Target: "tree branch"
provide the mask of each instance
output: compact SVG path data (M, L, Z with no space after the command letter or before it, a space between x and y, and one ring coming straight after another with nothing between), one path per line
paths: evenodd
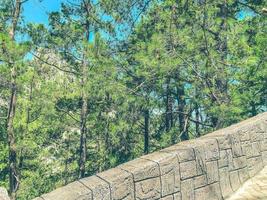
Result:
M73 71L63 69L56 65L52 63L50 63L38 56L32 52L30 52L33 56L42 62L50 66L54 67L59 70L64 72L69 73L80 76L81 74L78 73Z

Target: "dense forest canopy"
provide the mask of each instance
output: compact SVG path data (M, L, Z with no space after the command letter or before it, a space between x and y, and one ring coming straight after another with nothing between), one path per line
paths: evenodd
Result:
M267 42L266 13L267 1L261 0L178 0L67 0L62 2L60 11L49 13L49 24L40 24L25 22L23 14L23 6L33 0L0 0L0 186L7 187L13 199L24 200L33 198L77 179L97 173L137 157L181 141L199 137L207 132L221 128L267 110L267 79L266 52Z

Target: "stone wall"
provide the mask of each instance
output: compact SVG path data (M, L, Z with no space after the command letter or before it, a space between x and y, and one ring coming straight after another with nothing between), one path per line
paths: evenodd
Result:
M10 200L10 197L9 199L8 193L6 189L2 187L0 187L0 200Z
M235 191L248 179L253 176L262 169L264 165L267 165L267 113L264 113L227 128L216 131L194 140L186 141L154 153L139 158L93 176L76 181L49 193L44 195L34 200L72 200L76 199L83 200L133 200L131 199L144 200L156 199L165 200L208 200L225 199Z

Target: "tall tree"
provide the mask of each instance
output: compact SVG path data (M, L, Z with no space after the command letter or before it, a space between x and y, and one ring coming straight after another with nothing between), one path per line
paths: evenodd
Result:
M16 42L16 35L18 28L19 23L21 19L22 6L26 1L17 0L13 1L5 1L1 7L6 14L7 15L3 15L2 21L1 21L3 32L1 39L1 52L3 56L3 60L7 65L10 71L10 94L8 106L7 121L7 129L9 152L9 189L13 200L15 198L15 194L19 186L20 180L17 161L16 136L14 128L14 119L16 115L16 110L18 91L18 86L17 82L18 70L19 65L21 65L20 61L22 60L25 54L25 49L21 45ZM10 4L12 9L10 11Z

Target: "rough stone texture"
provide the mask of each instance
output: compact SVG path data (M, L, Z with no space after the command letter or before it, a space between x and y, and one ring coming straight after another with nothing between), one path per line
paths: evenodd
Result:
M41 196L44 200L75 200L92 200L92 192L80 182L76 181L65 186L57 189L51 192L52 193L45 194Z
M197 189L195 188L205 187L203 186L207 185L208 180L207 182L207 176L205 175L202 175L194 177L194 188Z
M94 199L96 199L109 200L111 195L110 192L109 184L105 181L100 178L95 176L91 176L91 177L81 179L80 182L90 189L92 191L92 195Z
M210 162L209 162L205 165L207 165L207 180L208 184L215 183L213 182L217 182L219 181L219 177L218 166L217 161L212 161Z
M233 191L235 191L241 186L239 178L238 171L234 171L230 172L230 181Z
M204 144L203 144L205 151L205 160L207 161L211 161L218 160L219 158L219 150L218 143L216 139L206 139L205 141L204 139Z
M230 181L229 172L227 168L223 168L219 169L220 184L222 195L224 198L230 196L233 192Z
M197 161L188 161L186 162L180 163L181 181L182 180L186 179L191 178L197 175L196 162Z
M179 193L175 193L174 196L173 194L174 200L181 200L182 198L180 191Z
M133 174L134 180L134 181L138 181L150 178L152 178L160 176L160 170L158 164L155 162L143 159L138 159L134 160L119 166L119 168L120 168Z
M136 189L136 199L141 200L152 200L157 199L161 197L160 179L158 176L157 178L153 178L137 182L135 187Z
M221 150L220 153L220 159L218 161L219 168L227 167L228 165L228 158L227 151L225 150Z
M169 195L169 196L164 197L159 200L173 200L174 196L173 198L173 195Z
M93 176L74 182L35 199L37 200L122 200L216 200L227 199L247 181L261 171L267 164L267 112L242 122L206 135L200 138L188 141L185 141L162 150L139 158ZM261 187L267 192L266 185Z
M183 162L190 161L194 160L195 158L194 150L191 148L189 148L181 143L179 144L181 145L178 144L170 147L160 151L165 152L173 153L177 154L179 161L179 162Z
M180 191L180 170L178 159L176 155L164 152L157 152L142 157L143 159L147 159L157 163L158 164L160 169L161 183L161 187L162 191L161 192L162 196L166 196L177 192Z
M207 185L205 186L196 190L195 191L195 195L197 200L205 200L210 199L214 199L218 200L223 198L222 197L220 193L220 191L219 184L217 183L213 183L215 184Z
M194 184L193 179L188 179L181 182L181 188L182 200L195 200Z
M10 200L10 197L9 199L8 193L6 189L2 187L0 187L0 200Z
M98 177L102 178L104 180L109 184L111 195L111 199L117 200L126 199L124 200L129 199L129 200L134 198L134 183L133 178L131 174L122 170L118 168L115 168L98 174Z
M243 183L249 179L249 176L247 167L244 168L239 170L238 170L240 182Z
M228 200L244 200L249 199L254 200L258 199L265 200L267 199L267 167L265 167L261 172L251 179L246 182L239 190L234 193Z

